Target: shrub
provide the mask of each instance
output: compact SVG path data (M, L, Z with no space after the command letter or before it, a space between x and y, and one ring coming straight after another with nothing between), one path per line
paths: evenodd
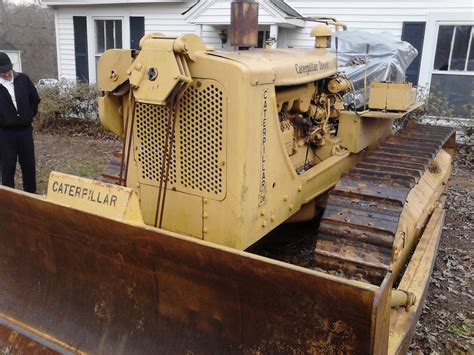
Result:
M97 100L98 98L98 91L95 85L91 85L83 82L76 82L63 79L58 84L39 88L38 91L42 100L39 107L39 121L42 128L57 124L59 120L96 120L98 116Z
M57 84L38 88L39 94L42 100L39 107L39 114L35 123L35 129L46 131L53 133L62 133L66 132L72 135L85 135L89 136L110 138L114 139L117 138L113 133L109 132L102 127L98 118L98 91L97 86L82 82L76 82L63 79Z
M425 105L419 114L424 115L438 117L454 117L454 107L439 89L433 88L428 92L428 89L425 87L418 87L417 92L417 101L424 101Z
M474 108L473 104L467 104L462 107L462 115L456 115L454 107L438 88L434 87L428 92L427 87L418 87L417 92L417 101L424 101L426 105L421 109L416 111L410 115L410 120L420 121L426 118L431 118L436 123L440 120L447 122L452 126L456 127L460 134L461 142L468 144L473 144L474 130L473 124Z

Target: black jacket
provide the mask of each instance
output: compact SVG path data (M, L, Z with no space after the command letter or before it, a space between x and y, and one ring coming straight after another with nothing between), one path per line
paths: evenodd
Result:
M0 128L9 129L18 129L30 127L34 116L37 114L40 101L39 96L35 87L28 76L26 74L14 72L14 87L16 100L18 111L16 110L11 97L8 91L4 86L0 84Z

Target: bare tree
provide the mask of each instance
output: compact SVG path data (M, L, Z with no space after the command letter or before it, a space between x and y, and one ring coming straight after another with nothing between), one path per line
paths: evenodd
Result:
M16 49L21 51L22 63L22 69L35 81L41 78L57 77L56 51L54 21L54 16L51 10L42 8L38 4L24 5L15 5L4 0L0 0L0 42L5 43L11 43Z

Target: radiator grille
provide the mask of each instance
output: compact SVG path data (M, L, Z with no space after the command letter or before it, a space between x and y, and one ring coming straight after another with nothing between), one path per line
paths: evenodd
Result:
M223 89L217 82L210 80L195 82L187 90L180 101L178 112L175 139L173 146L169 176L168 187L179 191L216 199L222 199L225 195L225 142L227 102ZM166 133L166 124L168 117L168 109L164 106L142 103L137 103L135 110L136 130L135 134L136 140L135 157L139 164L140 174L140 182L152 185L159 185Z

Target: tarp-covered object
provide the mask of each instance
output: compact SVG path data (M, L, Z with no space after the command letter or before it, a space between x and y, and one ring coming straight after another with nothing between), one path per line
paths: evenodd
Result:
M410 43L397 39L392 34L387 32L381 33L373 33L362 31L340 31L334 33L334 37L332 41L331 52L336 55L336 36L338 39L338 48L337 52L339 71L344 74L353 82L355 88L357 107L363 106L364 77L367 69L367 83L368 87L372 81L385 82L404 82L407 68L417 55L417 51ZM344 96L344 100L348 103L352 103L354 99L352 94ZM366 64L366 55L367 45L369 45L367 67Z

